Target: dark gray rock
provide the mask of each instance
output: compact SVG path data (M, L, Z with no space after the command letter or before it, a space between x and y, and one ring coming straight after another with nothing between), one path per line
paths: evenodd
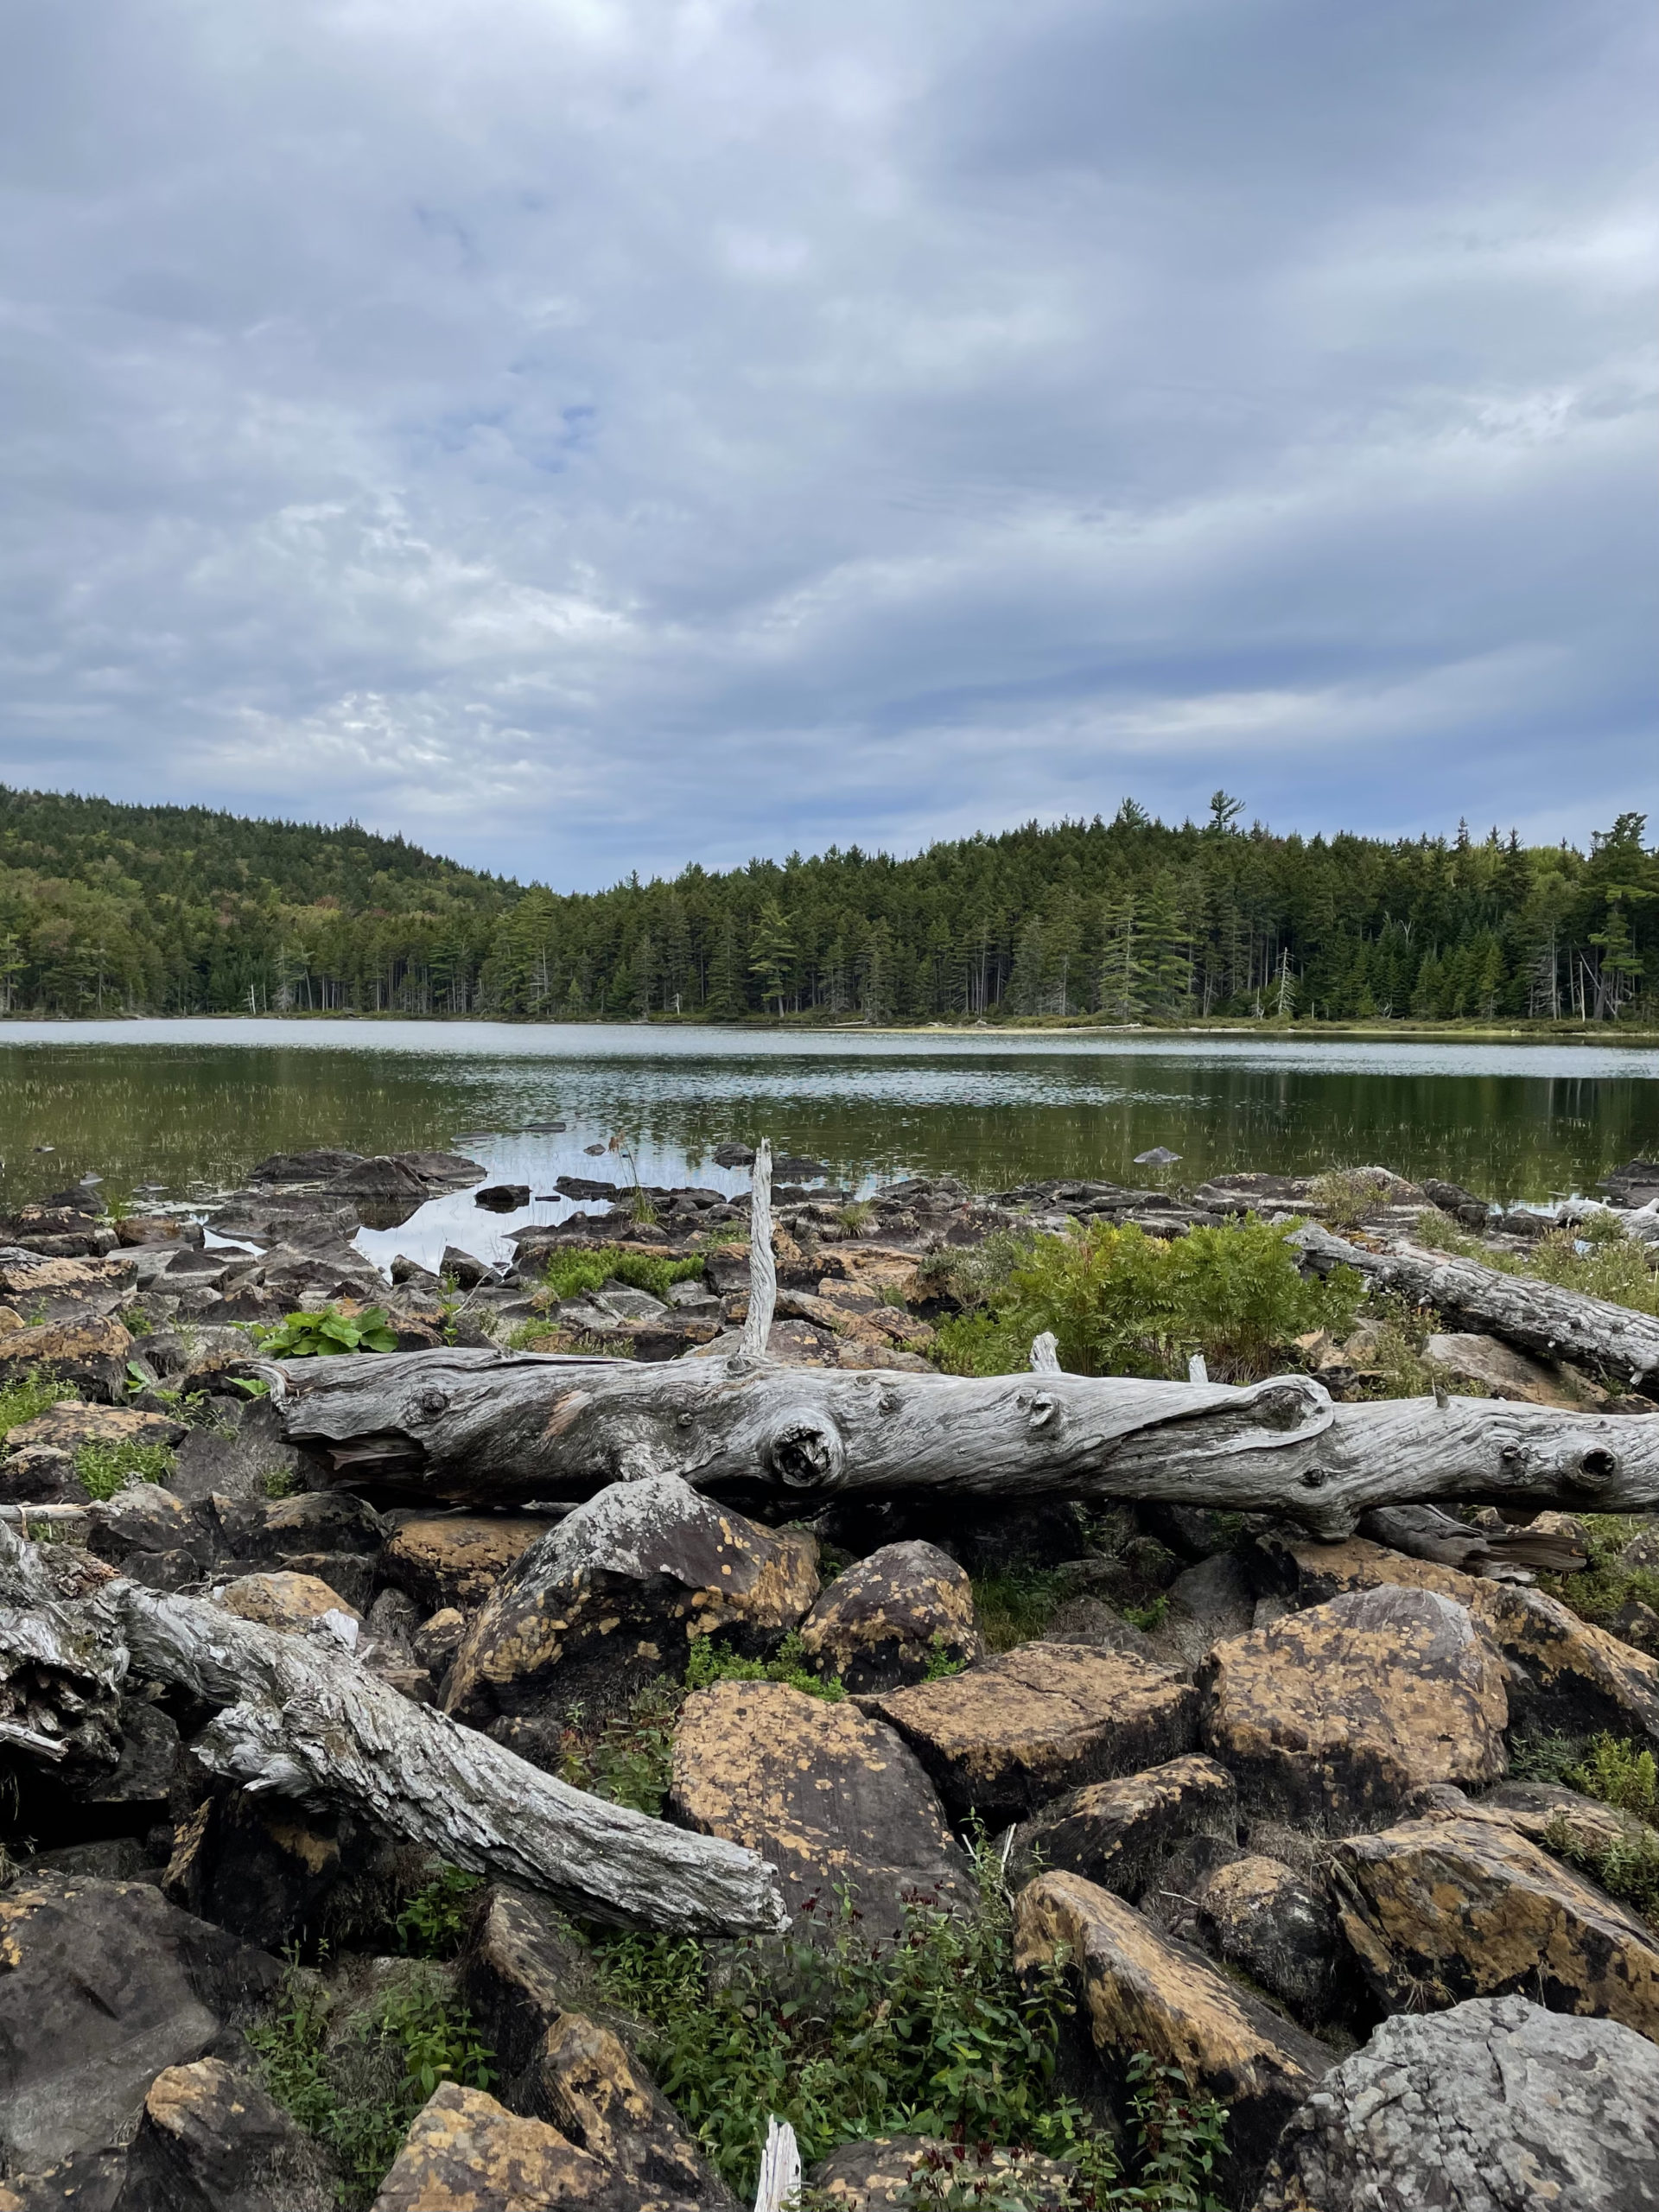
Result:
M249 1184L284 1184L332 1179L361 1163L363 1156L346 1149L320 1148L297 1153L272 1154L249 1171Z
M847 1569L821 1595L800 1628L803 1644L819 1673L840 1675L852 1692L862 1693L892 1689L918 1681L942 1666L959 1667L981 1656L983 1647L976 1622L971 1584L966 1571L937 1547L912 1541L883 1547Z
M173 1906L152 1886L29 1872L0 1896L0 2152L14 2171L37 2172L73 2152L98 2149L115 2140L137 2116L149 2086L161 2069L205 2055L236 2019L274 1993L283 1975L278 1961Z
M531 1192L529 1184L501 1184L484 1185L474 1192L474 1205L488 1211L501 1213L517 1211L530 1205Z
M1471 2000L1435 2015L1396 2014L1382 2024L1366 2047L1336 2066L1287 2124L1255 2206L1258 2212L1527 2212L1546 2205L1573 2212L1651 2212L1659 2206L1659 2049L1634 2031L1611 2020L1563 2017L1514 1995Z
M168 1487L178 1497L194 1503L218 1494L238 1500L264 1499L269 1478L289 1486L308 1487L303 1455L283 1439L278 1410L266 1399L251 1402L234 1435L225 1437L208 1430L192 1430L179 1448ZM238 1338L243 1357L246 1357L246 1339Z

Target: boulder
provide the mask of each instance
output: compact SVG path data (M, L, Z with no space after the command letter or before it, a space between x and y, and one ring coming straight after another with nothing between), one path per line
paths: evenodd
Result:
M130 1254L115 1252L102 1257L46 1257L17 1246L0 1246L0 1299L43 1321L84 1319L92 1314L107 1314L121 1304L134 1286L137 1266Z
M128 2155L125 2145L72 2153L37 2174L13 2173L9 2179L0 2181L0 2212L111 2212L124 2181Z
M48 1446L71 1453L89 1444L174 1446L186 1435L185 1427L165 1416L124 1408L87 1404L78 1401L63 1401L48 1407L33 1419L11 1428L3 1438L8 1452L34 1446Z
M581 1943L565 1928L547 1902L507 1885L490 1885L479 1899L457 1966L457 1990L486 2044L495 2052L499 2078L509 2082L526 2072L550 2029L575 2002L579 2003L591 1976Z
M514 1211L528 1206L531 1201L531 1189L528 1184L501 1183L480 1187L474 1192L474 1202L476 1206L498 1213Z
M931 1775L953 1821L976 1812L992 1828L1019 1820L1066 1790L1161 1763L1192 1747L1197 1721L1197 1694L1173 1674L1124 1652L1038 1642L980 1662L958 1675L867 1698L864 1708L899 1732Z
M96 2150L117 2139L136 2118L158 2071L201 2057L236 2019L274 1993L283 1974L278 1961L173 1906L151 1885L29 1873L0 1893L0 2155L7 2171L35 2173L74 2152Z
M180 1731L167 1710L138 1695L123 1696L118 1707L119 1758L114 1767L92 1769L73 1780L73 1795L82 1804L156 1807L156 1820L169 1796L181 1749Z
M1192 1834L1209 1834L1231 1841L1236 1834L1236 1789L1230 1773L1209 1758L1192 1753L1128 1777L1089 1786L1054 1802L1019 1828L1010 1862L1010 1878L1017 1883L1041 1870L1068 1870L1133 1901L1170 1845Z
M92 1508L88 1547L93 1555L114 1565L124 1565L132 1554L181 1549L193 1553L205 1567L213 1550L212 1540L185 1503L159 1484L136 1481Z
M912 2208L918 2202L912 2178L916 2177L944 2203L985 2204L988 2212L1002 2204L1017 2204L1026 2212L1064 2212L1077 2202L1067 2168L1039 2154L980 2144L959 2144L923 2136L877 2137L843 2145L813 2168L809 2179L814 2202L840 2212L888 2212L888 2208Z
M89 1503L90 1494L78 1475L72 1453L49 1446L34 1445L10 1452L0 1464L0 1502L20 1504Z
M327 1614L343 1615L352 1624L360 1624L361 1616L329 1585L310 1575L283 1569L244 1576L213 1592L213 1600L226 1611L267 1627L303 1634Z
M190 1503L217 1496L238 1501L264 1501L272 1487L305 1491L309 1486L303 1454L284 1439L279 1409L263 1399L248 1405L234 1434L227 1437L208 1429L191 1430L179 1447L168 1488ZM237 1363L248 1358L247 1339L238 1335L236 1352L222 1346L225 1365ZM219 1357L219 1350L197 1357Z
M1340 1845L1332 1868L1343 1930L1376 1988L1392 2009L1451 2005L1464 1998L1523 1990L1554 2011L1607 2017L1659 2039L1659 1940L1646 1924L1580 1874L1540 1849L1503 1815L1465 1814L1408 1820L1376 1834L1351 1838Z
M1282 2126L1325 2073L1332 2056L1324 2047L1227 1979L1194 1949L1163 1935L1121 1898L1072 1873L1043 1874L1022 1891L1015 1902L1015 1958L1021 1974L1030 1975L1050 1964L1060 1945L1080 1988L1083 2019L1115 2099L1122 2103L1128 2062L1138 2051L1184 2069L1192 2083L1230 2107L1226 2182L1234 2197L1248 2199L1248 2186L1261 2171Z
M469 1613L486 1600L505 1573L534 1543L549 1534L550 1523L543 1516L505 1514L411 1518L400 1522L386 1544L382 1562L384 1575L428 1614L448 1606Z
M466 1629L465 1615L454 1606L441 1608L416 1626L410 1637L410 1652L417 1664L426 1667L435 1679L441 1679L454 1658Z
M286 1562L296 1557L322 1554L377 1554L388 1537L387 1525L372 1508L350 1491L306 1491L278 1498L216 1499L215 1512L226 1548L236 1559L257 1562Z
M810 1538L775 1533L696 1493L677 1477L613 1484L582 1504L524 1552L502 1577L464 1638L445 1689L445 1709L476 1724L532 1713L555 1696L562 1707L576 1700L593 1710L616 1707L655 1675L683 1674L692 1640L717 1632L747 1650L765 1650L803 1618L817 1593L815 1546Z
M321 1912L342 1872L342 1840L351 1840L351 1824L336 1813L311 1810L289 1801L233 1790L206 1800L175 1831L172 1854L162 1878L162 1891L172 1902L251 1943L275 1950L320 1933Z
M268 1156L249 1171L247 1180L251 1185L281 1185L319 1181L333 1178L359 1164L364 1157L350 1150L320 1147L297 1153L279 1153Z
M1398 2014L1382 2022L1365 2047L1338 2064L1287 2125L1255 2212L1649 2212L1659 2204L1659 2050L1614 2020L1560 2018L1515 1995L1472 2000L1436 2015Z
M274 2102L258 2082L216 2058L207 2058L161 2071L149 2089L113 2212L336 2212L334 2176L318 2144Z
M395 1157L382 1155L359 1159L329 1178L325 1187L330 1198L404 1200L416 1205L430 1195L426 1180L412 1166Z
M547 2122L638 2191L637 2202L656 2200L702 2207L734 2208L736 2200L704 2164L681 2130L672 2109L612 2031L579 2012L566 2012L546 2031L527 2069L508 2094L512 2108Z
M1510 1665L1510 1721L1523 1727L1578 1734L1608 1731L1621 1735L1641 1734L1659 1750L1659 1658L1636 1650L1539 1589L1472 1576L1429 1561L1411 1559L1384 1546L1355 1537L1338 1545L1298 1542L1289 1551L1302 1600L1326 1599L1333 1592L1403 1586L1437 1592L1467 1608L1489 1632Z
M821 1595L800 1628L801 1642L819 1673L841 1675L849 1690L864 1693L893 1688L918 1681L942 1665L959 1667L981 1656L983 1647L976 1624L971 1583L964 1568L931 1543L909 1541L884 1546L845 1570Z
M1598 1856L1615 1847L1640 1846L1645 1824L1639 1818L1561 1785L1525 1781L1504 1783L1479 1798L1477 1809L1484 1815L1499 1815L1530 1840L1547 1849L1555 1848L1551 1838L1563 1838L1574 1852Z
M820 1926L836 1923L839 1887L851 1888L868 1933L892 1936L902 1926L906 1898L966 1903L972 1893L965 1859L950 1836L923 1767L893 1731L847 1702L831 1703L778 1683L724 1681L687 1699L675 1738L668 1815L686 1827L744 1844L779 1870L791 1916L810 1910Z
M1560 1363L1539 1360L1485 1334L1433 1334L1427 1338L1421 1357L1427 1366L1451 1379L1473 1387L1476 1395L1568 1410L1589 1410L1605 1400L1605 1393Z
M1351 1986L1357 1983L1329 1897L1280 1860L1258 1853L1246 1853L1211 1869L1198 1880L1192 1893L1198 1933L1204 1948L1227 1964L1247 1973L1254 1982L1282 2002L1302 2023L1316 2028L1348 2011Z
M1338 1834L1387 1816L1419 1789L1440 1782L1484 1783L1501 1778L1507 1764L1503 1732L1508 1719L1505 1667L1490 1637L1462 1605L1428 1590L1386 1586L1348 1594L1217 1646L1200 1671L1205 1746L1235 1773L1243 1802L1254 1810L1321 1824Z
M667 2199L638 2193L616 2174L542 2121L515 2115L485 2092L447 2082L440 2086L417 2116L374 2202L372 2212L531 2212L531 2208L556 2207L573 2212L667 2212Z
M1194 1669L1217 1643L1249 1631L1253 1625L1255 1593L1238 1560L1230 1553L1222 1551L1182 1571L1168 1586L1166 1610L1148 1639L1161 1662L1184 1671Z
M133 1338L121 1322L108 1317L46 1321L0 1335L0 1387L36 1370L50 1379L69 1382L106 1402L115 1398L125 1379L125 1365L132 1352Z

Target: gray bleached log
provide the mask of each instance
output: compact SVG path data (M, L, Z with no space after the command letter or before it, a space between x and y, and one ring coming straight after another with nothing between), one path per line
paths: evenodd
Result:
M1245 1387L1038 1373L985 1378L785 1367L747 1357L580 1363L480 1351L448 1351L289 1363L279 1370L284 1431L346 1480L375 1479L413 1497L492 1504L583 1497L616 1480L674 1473L699 1489L746 1498L767 1491L803 1506L835 1497L928 1492L1008 1501L1035 1496L1138 1499L1284 1513L1321 1537L1347 1536L1371 1508L1444 1499L1609 1510L1659 1506L1659 1422L1579 1414L1503 1402L1452 1397L1337 1405L1314 1378L1293 1375Z
M752 1171L750 1246L750 1284L748 1305L741 1340L741 1351L750 1359L765 1358L777 1302L777 1269L772 1239L771 1188L772 1157L769 1141L762 1140L756 1148Z
M249 1790L315 1804L344 1804L383 1832L429 1847L450 1863L544 1891L570 1910L601 1920L708 1935L776 1930L785 1919L778 1876L758 1855L726 1840L690 1834L564 1785L480 1732L404 1698L327 1636L287 1634L238 1618L202 1599L162 1595L118 1578L75 1606L54 1600L24 1547L0 1529L0 1684L14 1653L66 1673L82 1688L113 1691L126 1672L181 1687L219 1710L192 1750L207 1770ZM6 1732L16 1749L39 1751L19 1737L20 1720Z
M1503 1531L1471 1527L1430 1505L1376 1508L1362 1517L1358 1533L1397 1551L1486 1579L1530 1581L1534 1571L1563 1574L1583 1570L1586 1555L1562 1532L1521 1527Z
M1340 1265L1354 1268L1370 1284L1465 1321L1539 1357L1583 1360L1636 1386L1659 1371L1659 1319L1530 1276L1510 1274L1477 1262L1408 1244L1382 1252L1362 1249L1312 1224L1294 1234L1288 1240L1321 1274Z

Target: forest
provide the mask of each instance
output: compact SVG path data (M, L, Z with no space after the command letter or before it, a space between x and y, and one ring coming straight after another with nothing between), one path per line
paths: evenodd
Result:
M880 1023L1057 1020L1161 1025L1217 1018L1309 1021L1649 1023L1659 1017L1659 852L1645 845L1646 815L1624 812L1583 851L1567 844L1526 847L1514 832L1395 840L1274 833L1218 791L1204 820L1169 827L1126 799L1113 815L941 842L906 859L852 847L715 873L694 862L676 876L578 894L473 871L351 823L335 828L0 787L0 1014L71 1017L245 1013L631 1020L651 1018Z

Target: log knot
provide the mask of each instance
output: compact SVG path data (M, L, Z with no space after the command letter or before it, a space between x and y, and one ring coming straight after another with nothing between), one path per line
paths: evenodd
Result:
M845 1462L845 1448L839 1431L827 1415L814 1407L802 1406L785 1409L772 1421L761 1452L764 1463L780 1482L791 1488L803 1489L834 1486L841 1478Z

